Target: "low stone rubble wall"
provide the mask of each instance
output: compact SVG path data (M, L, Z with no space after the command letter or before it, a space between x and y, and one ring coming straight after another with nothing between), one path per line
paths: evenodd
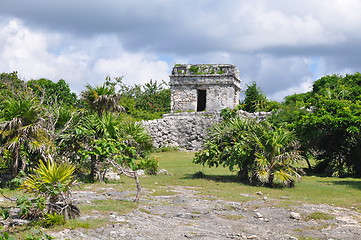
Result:
M218 123L220 120L219 112L183 112L179 113L164 114L162 119L151 120L147 121L141 121L153 139L153 144L155 148L164 147L177 147L182 150L192 150L196 151L202 148L202 145L207 134L207 129L211 127L213 123Z
M162 119L151 120L147 121L142 121L143 125L152 137L154 147L158 148L163 147L177 147L181 150L197 151L202 149L202 147L208 133L208 130L212 125L221 121L220 115L220 111L214 111L212 112L185 112L164 114ZM263 120L271 114L264 112L254 113L250 113L243 111L239 111L238 114L242 117L258 118L257 119Z

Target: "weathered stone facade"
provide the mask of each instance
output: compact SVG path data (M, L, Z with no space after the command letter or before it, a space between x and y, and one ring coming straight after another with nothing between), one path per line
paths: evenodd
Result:
M147 129L148 133L152 136L154 147L158 148L163 147L177 147L182 150L198 151L202 149L204 143L208 133L208 130L212 125L221 121L220 115L220 111L214 111L210 112L186 112L165 114L163 118L154 120L142 121L143 126ZM251 118L255 118L261 120L263 120L272 113L264 112L250 113L243 111L239 111L238 113L240 117Z
M240 83L239 72L235 65L227 64L176 64L173 69L170 78L171 100L171 112L186 111L219 111L225 108L234 108L239 103L240 87Z

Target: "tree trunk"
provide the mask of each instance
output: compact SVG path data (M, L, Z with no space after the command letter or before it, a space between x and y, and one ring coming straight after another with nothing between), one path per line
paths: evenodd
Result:
M99 165L99 161L98 156L94 155L91 155L91 168L90 177L92 181L94 181L99 180L100 174Z
M305 155L305 159L308 166L308 170L311 171L312 170L312 166L311 165L308 157L306 156Z
M361 177L361 144L358 144L355 148L355 152L354 150L355 156L353 160L354 163L355 177Z
M15 177L18 175L18 171L19 159L19 153L20 152L16 151L12 154L13 156L14 162L13 160L12 165L10 162L9 171L10 175L14 178Z

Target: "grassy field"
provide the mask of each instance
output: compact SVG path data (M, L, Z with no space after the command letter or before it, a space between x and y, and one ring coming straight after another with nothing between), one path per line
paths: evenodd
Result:
M280 199L284 204L301 202L305 203L326 204L343 207L353 207L361 209L361 179L349 178L337 178L309 176L303 176L301 182L298 182L294 188L275 189L264 187L257 187L251 186L241 183L235 181L236 172L231 172L226 168L221 167L217 168L210 168L200 165L192 164L194 153L188 152L166 152L153 154L157 157L160 164L159 168L168 170L173 175L151 176L140 179L144 188L159 189L159 186L170 186L174 185L198 187L202 194L210 195L224 199L234 201L239 201L250 200L240 194L254 194L260 191L269 198ZM202 178L193 178L193 175L199 171L206 175Z
M361 209L361 179L351 178L339 178L308 176L303 176L300 182L297 182L295 187L291 188L275 189L264 187L251 186L236 181L235 176L237 172L231 172L226 168L221 167L217 168L209 168L205 166L193 164L192 160L195 154L191 152L170 152L154 153L153 156L158 158L159 164L159 169L165 169L173 175L165 175L147 176L139 178L143 189L153 191L152 195L161 195L172 194L171 187L172 186L187 186L196 187L200 195L204 195L221 199L232 201L245 201L253 199L244 195L252 195L256 198L258 192L262 192L266 197L278 200L280 205L292 205L302 203L325 204L341 207L351 207L357 209ZM121 185L114 184L119 191L128 190L134 190L135 186L133 180L122 176L120 181ZM200 171L205 175L201 178L194 178L193 175ZM94 187L105 187L104 184L91 185ZM88 184L83 186L89 186Z

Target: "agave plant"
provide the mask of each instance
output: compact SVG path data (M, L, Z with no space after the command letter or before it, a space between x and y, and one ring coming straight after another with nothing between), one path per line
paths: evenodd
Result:
M43 197L48 200L48 213L56 213L63 214L66 219L75 217L80 214L79 209L73 204L72 204L70 191L76 182L75 178L73 174L75 169L75 167L70 164L66 163L57 163L53 161L49 161L46 163L40 160L38 167L35 169L33 174L29 175L27 179L23 182L22 189L29 193L35 194L35 196L39 197Z

